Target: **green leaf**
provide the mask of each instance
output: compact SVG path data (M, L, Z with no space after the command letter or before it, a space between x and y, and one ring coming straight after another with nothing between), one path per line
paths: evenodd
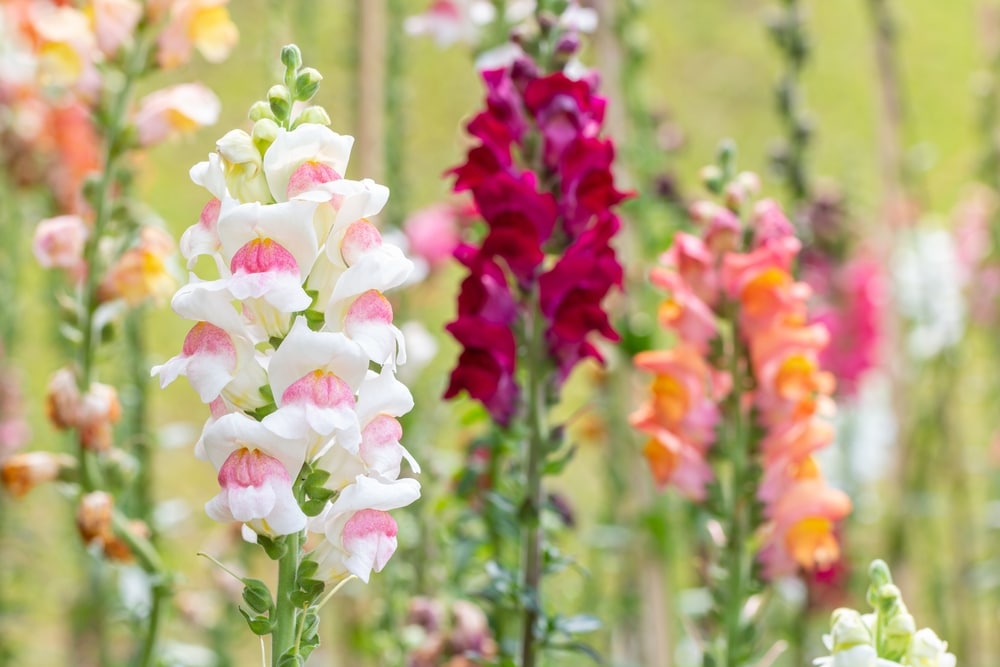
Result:
M543 475L556 475L560 474L574 457L577 450L577 445L571 445L565 452L558 456L546 460L542 471Z
M327 500L319 500L311 499L303 502L302 505L302 509L305 514L310 517L314 517L319 515L327 505Z
M273 624L267 616L255 616L251 617L244 609L238 608L239 613L243 616L252 632L259 636L270 634L273 629Z
M315 561L307 558L301 561L298 570L298 577L301 579L306 579L311 577L318 571L318 563Z
M265 551L271 560L280 560L283 555L287 552L287 545L284 538L278 538L273 540L263 535L258 535L257 542Z
M301 654L289 652L281 656L277 664L280 667L301 667L305 662L304 658Z

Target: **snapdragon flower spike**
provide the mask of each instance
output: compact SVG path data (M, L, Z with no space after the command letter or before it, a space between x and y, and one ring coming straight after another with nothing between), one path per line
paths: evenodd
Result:
M734 318L736 336L746 349L749 364L742 370L752 378L753 389L740 397L738 410L748 410L763 434L757 448L762 473L756 492L765 520L758 528L762 546L758 554L765 576L773 578L801 570L826 569L840 557L835 526L851 509L848 496L824 483L814 455L833 440L834 430L826 420L833 414L834 378L820 364L830 335L822 324L809 324L807 302L812 290L792 276L791 269L802 247L776 202L764 199L755 209L749 229L744 230L734 212L711 202L699 202L691 207L692 217L703 225L702 237L679 232L650 279L667 294L658 312L660 324L678 338L672 350L640 353L634 360L637 367L655 374L649 400L631 415L632 426L652 437L644 451L658 485L671 484L696 501L705 498L705 485L715 476L705 456L716 439L715 428L722 415L718 405L728 396L733 380L726 369L712 367L718 358L719 318Z
M557 366L556 385L560 385L579 362L586 358L603 359L593 341L596 335L615 342L618 338L601 303L613 287L621 287L623 271L610 244L621 224L611 209L627 196L615 188L610 168L615 154L612 142L599 137L607 101L596 94L596 76L573 79L561 72L543 76L533 61L524 55L507 66L483 72L487 106L468 123L467 132L481 143L470 150L466 162L453 170L455 192L470 190L487 230L480 246L459 245L454 254L470 270L460 292L457 317L447 328L463 347L445 395L448 399L463 391L483 403L496 422L506 426L516 411L520 393L516 378L514 327L525 314L523 304L516 303L511 290L515 286L520 294L539 293L548 351Z
M419 483L399 478L404 458L416 473L419 467L401 443L400 417L414 407L409 390L394 377L397 366L405 361L405 343L385 292L405 282L413 266L398 248L384 241L373 220L388 200L388 189L369 179L353 180L345 177L353 140L311 120L327 118L326 111L306 108L298 119L282 116L262 102L250 113L257 120L252 134L234 129L217 141L217 152L191 170L191 178L211 195L196 223L185 232L180 245L190 269L208 264L198 259L211 256L217 274L203 277L193 273L171 302L177 313L196 322L179 354L154 370L165 384L185 374L212 411L194 451L217 469L220 492L205 505L214 520L243 522L246 540L294 534L306 530L326 536L320 541L291 540L312 550L312 559L324 563L319 576L332 580L353 573L367 581L372 570L380 571L396 548L396 524L387 513L419 498ZM307 491L311 471L319 472L333 497L327 501ZM291 555L305 557L304 547Z

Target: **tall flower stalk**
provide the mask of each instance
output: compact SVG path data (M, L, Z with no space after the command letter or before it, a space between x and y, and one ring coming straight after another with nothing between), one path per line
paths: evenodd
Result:
M543 590L543 576L556 566L546 527L554 514L543 479L564 467L573 451L564 446L561 427L551 422L550 411L572 369L584 358L602 359L591 338L594 333L611 340L618 339L600 302L622 279L622 270L609 243L621 224L611 209L625 196L615 188L610 170L614 154L613 144L600 136L606 101L596 94L596 80L590 73L574 79L561 69L579 45L576 31L561 25L558 18L567 3L550 3L558 6L538 8L534 30L524 29L511 63L482 72L487 91L486 107L466 127L477 141L464 164L454 169L456 191L470 190L485 225L480 243L460 245L455 254L469 271L459 294L458 317L446 327L463 348L445 396L451 398L464 391L483 404L492 419L518 447L508 458L500 448L491 448L491 468L518 481L512 490L521 554L516 566L494 563L494 590L505 592L507 609L519 619L516 637L501 617L495 630L502 648L523 667L538 665L542 647L570 647L573 627L550 615Z
M673 488L709 513L709 526L716 526L704 569L714 602L708 633L713 639L703 647L706 663L734 667L752 662L762 653L756 629L762 608L749 603L773 578L828 565L840 557L835 525L850 509L848 497L825 484L813 455L833 440L833 430L826 420L832 409L833 378L819 366L819 356L829 337L825 327L808 323L806 305L810 290L791 276L792 265L801 247L787 218L773 200L754 201L760 183L753 173L735 173L731 146L721 153L721 165L704 170L706 184L724 203L702 200L692 204L692 216L702 229L698 235L679 232L649 279L666 293L657 316L675 343L670 349L645 351L635 356L635 366L654 375L649 398L630 416L634 427L649 437L643 451L658 486Z
M285 77L251 108L252 133L232 129L217 142L217 150L191 170L191 178L211 195L198 220L181 237L181 250L192 269L206 256L216 275L207 279L194 274L173 298L173 309L194 322L179 354L153 370L165 385L183 374L211 411L195 453L217 469L220 492L205 505L208 515L217 520L242 522L244 539L260 545L279 568L275 593L259 580L243 578L245 607L239 610L255 635L271 635L271 666L300 665L318 644L319 610L350 578L368 581L372 571L381 571L397 547L397 526L388 511L410 504L419 497L419 483L399 476L404 458L416 473L420 468L400 443L402 432L398 419L413 407L411 392L394 375L405 358L404 341L384 292L403 283L413 266L399 249L385 242L369 218L378 214L388 199L388 189L369 179L357 181L344 178L354 138L331 131L329 116L321 106L303 106L316 94L322 77L314 68L303 68L300 50L292 44L281 49Z

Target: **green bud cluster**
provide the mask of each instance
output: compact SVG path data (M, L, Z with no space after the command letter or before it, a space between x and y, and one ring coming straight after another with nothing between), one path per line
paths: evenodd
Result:
M263 153L275 139L280 128L292 129L304 123L319 124L329 126L331 122L330 116L323 107L314 105L305 108L297 117L293 117L294 104L298 102L307 103L316 95L323 77L317 70L311 67L302 67L302 55L300 49L293 44L281 48L281 62L285 69L282 83L274 85L267 92L266 99L257 101L251 106L248 116L254 123L252 134L256 146Z

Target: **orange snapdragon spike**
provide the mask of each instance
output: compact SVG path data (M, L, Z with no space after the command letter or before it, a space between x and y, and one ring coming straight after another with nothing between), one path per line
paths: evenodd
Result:
M733 377L726 372L734 363L741 368L740 400L730 406L760 426L761 440L752 447L761 469L755 496L763 505L763 521L757 526L764 545L758 555L768 578L804 569L826 568L840 557L835 524L851 510L848 496L826 485L813 455L834 440L834 427L823 418L833 413L834 376L822 368L821 358L831 338L825 324L809 324L808 302L812 288L794 278L793 269L801 246L779 205L772 200L758 201L747 224L736 213L758 187L754 186L724 207L704 200L691 207L693 219L703 225L703 237L678 232L670 249L661 256L661 265L650 272L650 282L667 293L657 313L660 324L680 341L671 350L643 352L635 356L635 366L654 375L648 398L630 417L632 426L650 437L642 451L658 487L671 486L696 501L704 498L705 484L715 476L704 455L716 440L715 428L722 419L723 401L733 388ZM734 336L716 340L727 323ZM742 366L744 352L750 363Z

